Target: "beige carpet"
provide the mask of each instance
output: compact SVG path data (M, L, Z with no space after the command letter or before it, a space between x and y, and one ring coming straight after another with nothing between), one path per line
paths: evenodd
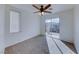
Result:
M5 50L5 54L48 54L49 53L47 43L45 37L46 36L37 36L37 37L27 40L17 44L10 47L7 47Z

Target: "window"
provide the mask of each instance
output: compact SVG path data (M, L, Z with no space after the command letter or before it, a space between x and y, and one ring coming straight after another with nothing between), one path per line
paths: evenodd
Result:
M59 17L56 18L48 19L45 21L46 25L46 31L48 32L59 33Z
M44 22L46 23L50 23L51 21L51 19L49 19Z
M10 33L19 32L19 24L20 16L19 12L11 11L10 12Z
M53 18L51 23L52 23L50 30L50 32L59 33L59 18Z

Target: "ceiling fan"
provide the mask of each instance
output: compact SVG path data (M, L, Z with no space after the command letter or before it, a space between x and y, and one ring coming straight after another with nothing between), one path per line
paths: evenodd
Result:
M49 4L45 6L43 5L42 5L39 7L35 6L37 5L31 5L39 11L33 12L36 13L41 13L42 16L44 13L53 13L50 11L48 11L49 7L51 7L51 4ZM51 9L50 8L50 10L51 10Z

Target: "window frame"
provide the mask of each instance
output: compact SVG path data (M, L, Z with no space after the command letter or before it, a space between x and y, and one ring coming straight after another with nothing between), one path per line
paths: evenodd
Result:
M21 12L20 12L17 10L10 9L9 14L9 19L10 19L10 11L11 12L15 12L19 14L19 20L18 24L19 28L18 26L19 30L17 32L15 31L16 32L11 32L11 29L10 20L9 21L9 32L12 33L19 33L21 30L20 26L21 27L20 25L21 23L20 24L21 20L20 22L21 16Z

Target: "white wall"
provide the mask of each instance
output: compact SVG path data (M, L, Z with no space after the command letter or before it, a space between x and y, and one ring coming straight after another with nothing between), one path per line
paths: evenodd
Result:
M4 26L5 14L5 5L1 5L0 3L0 54L3 53L4 53L4 46L5 48L4 43L4 38L5 40L4 35Z
M40 33L41 35L45 35L45 17L44 16L40 16Z
M65 41L72 42L73 42L73 32L72 34L73 30L73 10L71 9L72 10L68 10L57 13L44 16L42 16L40 22L41 20L41 26L40 24L41 28L41 34L44 34L45 32L45 20L47 19L51 19L57 17L61 18L60 19L60 39Z
M5 30L6 34L5 32L6 36L5 34L6 38L6 47L13 45L19 42L21 42L28 39L38 35L40 34L40 26L39 19L38 15L31 13L27 10L26 11L18 9L14 7L8 6L6 6L6 23L5 25L6 29ZM11 10L15 10L20 12L21 13L20 26L20 32L14 33L9 33L9 28L10 30L9 26L10 28L9 17L9 11Z
M77 50L78 54L79 52L79 5L76 5L74 11L74 40L75 46Z
M72 42L73 42L73 10L69 10L65 11L64 13L64 11L59 14L60 20L60 39L65 41Z

